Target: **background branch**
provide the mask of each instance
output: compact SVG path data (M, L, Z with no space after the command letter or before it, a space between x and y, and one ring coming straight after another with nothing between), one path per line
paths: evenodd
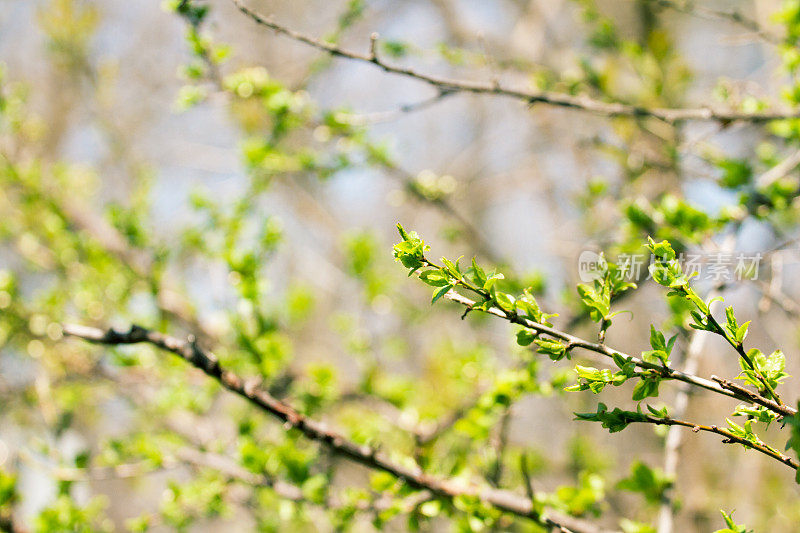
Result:
M95 343L113 345L148 343L179 356L217 381L225 388L237 394L284 423L284 428L298 430L308 438L329 448L336 453L372 469L387 472L415 488L428 491L435 496L449 499L464 495L473 496L498 509L521 517L528 518L540 524L568 531L588 533L601 531L596 527L581 520L549 511L545 514L540 513L527 498L508 491L455 482L428 475L418 467L411 467L392 460L378 449L357 444L318 421L305 417L287 404L276 399L263 390L257 388L257 383L246 381L237 375L222 368L215 356L201 349L193 338L185 341L134 325L126 332L109 329L104 331L96 328L76 325L64 325L63 330L66 335L77 337Z
M458 92L503 96L521 100L531 105L540 104L579 110L609 117L625 116L654 118L670 123L693 120L726 122L744 121L757 123L790 118L800 118L800 112L792 110L778 110L751 112L714 109L708 107L675 109L671 108L655 108L618 102L606 102L584 95L571 95L563 93L512 88L503 85L499 82L490 83L446 78L423 73L407 67L398 66L387 63L377 55L359 53L318 39L275 22L271 17L264 16L249 8L240 0L232 0L238 9L258 24L300 42L337 57L373 64L387 72L415 79L435 87L438 91L451 93Z

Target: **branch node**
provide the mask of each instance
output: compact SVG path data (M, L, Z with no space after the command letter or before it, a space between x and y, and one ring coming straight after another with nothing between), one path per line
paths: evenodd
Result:
M377 54L377 43L379 36L378 32L373 32L370 36L370 40L369 57L370 61L375 63L379 65L380 61Z

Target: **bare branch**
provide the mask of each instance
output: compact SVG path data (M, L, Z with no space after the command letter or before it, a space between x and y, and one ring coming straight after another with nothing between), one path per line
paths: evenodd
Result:
M792 170L800 164L800 149L788 156L779 163L766 172L760 175L756 180L756 185L760 188L765 188L789 174Z
M389 64L376 55L359 53L299 32L276 22L270 17L264 16L245 6L241 0L232 0L239 10L259 25L266 27L277 33L337 57L373 64L387 72L418 80L432 86L441 91L503 96L521 100L531 105L540 104L579 110L608 117L651 117L670 123L689 121L716 121L726 123L738 121L757 123L790 118L800 118L800 111L781 109L769 111L747 112L734 110L714 109L710 107L690 108L654 108L618 102L606 102L584 95L571 95L563 93L514 88L497 83L445 78L423 73L410 68Z

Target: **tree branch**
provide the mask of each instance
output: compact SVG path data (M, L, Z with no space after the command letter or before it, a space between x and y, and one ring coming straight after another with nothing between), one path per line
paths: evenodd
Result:
M193 337L183 340L156 332L134 325L126 332L111 329L105 330L77 325L64 325L63 330L65 335L74 336L97 344L114 345L148 343L179 356L217 381L225 388L235 393L281 421L287 430L292 429L299 431L309 439L326 446L334 452L371 469L387 472L417 489L429 491L432 495L449 500L464 495L476 497L485 503L505 512L521 517L530 519L542 525L576 533L594 533L602 531L597 527L575 518L549 511L542 513L534 507L529 499L509 491L456 482L431 476L418 467L396 462L375 448L358 444L330 429L323 423L306 417L256 386L255 382L245 380L233 373L222 368L214 355L201 349Z
M781 453L766 445L759 441L755 442L735 435L730 431L715 425L710 426L698 424L683 420L667 417L659 417L647 414L646 420L631 420L630 422L652 423L657 425L680 426L689 428L696 432L700 431L712 433L725 437L723 443L736 443L760 452L786 465L795 470L797 470L800 465L788 456Z
M249 8L240 0L231 0L239 10L256 23L273 31L336 57L372 64L387 72L418 80L434 87L439 91L504 96L523 101L531 105L540 104L574 109L609 117L646 117L655 118L668 123L687 121L715 121L725 123L740 121L757 123L790 118L800 118L800 111L783 109L769 111L747 112L734 110L714 109L709 107L691 108L654 108L618 102L606 102L584 95L572 95L555 92L530 90L509 87L496 82L484 82L445 78L423 73L410 68L389 64L377 55L356 52L297 31L276 22L270 17L264 16Z
M591 342L546 325L537 323L516 314L507 313L496 307L491 307L486 312L537 332L566 342L569 349L582 348L611 358L617 356L630 360L639 368L658 371L662 378L680 381L729 397L763 406L783 416L793 416L797 411L793 408L755 394L744 394L740 391L724 387L717 382L675 369L647 362L601 343ZM471 308L475 305L475 301L452 290L443 297Z

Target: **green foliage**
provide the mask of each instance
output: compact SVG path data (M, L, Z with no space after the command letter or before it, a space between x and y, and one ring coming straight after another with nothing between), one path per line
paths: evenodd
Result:
M631 475L617 483L617 488L642 494L648 503L654 505L658 505L664 501L666 491L670 489L674 481L664 474L661 470L652 468L645 464L639 461L634 461L631 467Z
M620 527L623 533L653 533L657 530L652 526L645 523L637 522L627 519L622 519L620 522Z
M584 421L600 422L603 428L608 429L610 433L619 432L626 428L630 423L639 423L648 422L652 417L659 418L667 418L667 413L666 408L659 410L648 405L646 406L650 414L646 414L642 412L639 405L636 411L626 411L619 408L608 411L608 407L603 403L599 403L596 412L592 413L575 413L575 420Z
M666 241L657 243L650 238L648 246L654 256L654 262L649 267L655 281L661 285L670 288L668 295L681 298L695 306L690 312L693 322L689 325L695 329L712 332L721 336L737 351L744 379L773 398L777 397L775 389L782 379L788 376L784 371L785 362L782 352L777 351L767 358L757 348L745 353L743 345L749 326L749 321L740 325L735 317L732 306L726 308L726 327L721 326L711 313L711 306L720 296L704 302L693 288L689 286L689 276L683 273L682 268L670 244Z
M635 375L634 364L629 362L621 371L613 372L608 369L600 369L576 365L574 369L578 376L578 383L571 387L567 388L568 391L575 391L590 390L596 394L601 392L607 384L611 384L615 386L619 386Z
M7 508L17 500L18 496L16 489L16 483L17 481L16 476L9 474L4 471L0 471L0 509Z
M785 371L785 355L779 350L774 351L771 355L767 356L757 349L751 349L747 354L749 359L749 363L744 359L740 359L740 366L742 370L741 379L759 389L763 389L765 381L773 391L788 375Z
M182 484L171 482L162 497L160 513L165 523L179 531L183 531L200 518L206 518L215 517L226 512L227 508L224 498L225 483L218 474L204 474L191 482Z
M720 511L727 526L725 529L716 530L715 533L752 533L752 530L746 528L746 526L735 523L732 517L732 511L730 514L725 512L726 511Z
M747 160L727 158L722 158L715 163L722 170L722 175L719 181L723 187L731 189L737 189L746 185L752 180L754 173L751 165Z
M548 505L576 516L583 516L589 514L597 516L601 513L601 505L605 497L606 491L605 483L602 477L596 474L584 472L580 475L577 486L559 486L546 502Z
M109 532L113 530L112 524L103 514L103 510L107 503L105 498L94 498L86 507L78 506L70 496L65 494L60 496L49 506L42 511L36 518L34 532L39 533L52 533L68 531L78 533Z
M637 288L635 283L625 281L622 271L614 264L606 262L602 255L598 262L604 267L601 272L596 273L597 278L593 280L592 285L578 284L577 290L583 304L589 311L589 315L592 320L600 324L600 334L602 339L612 322L612 318L621 312L611 312L612 299L632 288Z
M394 246L394 256L396 260L402 263L405 267L409 269L409 276L424 266L425 262L424 252L430 249L419 237L416 232L407 233L399 223L397 227L403 240ZM448 280L446 272L440 272L438 277L433 280L441 279ZM434 286L444 286L440 284ZM445 281L445 285L449 284ZM440 283L440 281L435 282Z
M778 419L777 414L774 412L762 406L751 406L739 404L736 408L733 414L735 416L742 416L752 420L764 423L768 426L772 422Z
M671 364L669 359L675 343L677 339L677 334L673 336L666 342L665 336L651 324L650 329L650 343L652 350L648 351L642 352L642 359L647 362L655 364L661 364L668 367Z
M763 441L756 435L752 428L753 420L745 420L744 426L740 426L731 420L726 418L726 421L732 434L735 436L755 444L765 445Z

